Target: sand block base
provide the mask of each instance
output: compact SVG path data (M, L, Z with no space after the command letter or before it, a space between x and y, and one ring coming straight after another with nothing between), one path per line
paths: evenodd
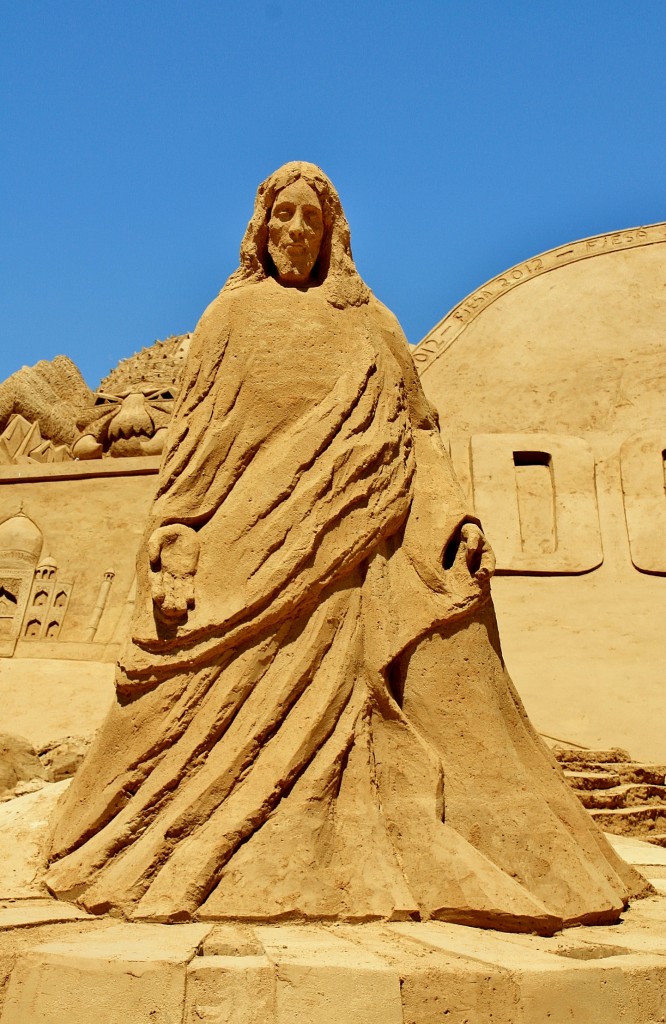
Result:
M103 918L67 919L66 905L45 900L13 905L0 935L4 963L11 959L12 935L21 948L8 968L8 981L0 990L0 1024L297 1024L483 1024L658 1024L666 1021L666 898L658 896L636 903L618 926L572 929L551 938L508 934L439 923L238 926L122 924Z
M101 932L65 935L60 940L38 945L19 959L12 971L0 1020L5 1024L45 1024L56 1021L67 1024L178 1024L183 1020L187 969L210 928L201 925L165 926L141 925L112 925Z

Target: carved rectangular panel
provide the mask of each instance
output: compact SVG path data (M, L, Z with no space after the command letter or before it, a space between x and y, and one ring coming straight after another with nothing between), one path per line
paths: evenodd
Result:
M552 456L544 451L521 451L513 452L513 457L522 549L523 553L537 556L554 553L557 547L557 531L553 466Z
M666 430L655 430L633 435L625 441L620 450L621 474L625 515L632 562L641 571L653 574L666 574Z
M600 565L603 560L596 491L594 455L588 444L580 438L546 434L485 434L473 436L471 440L474 504L497 559L497 571L507 573L572 574L588 572Z

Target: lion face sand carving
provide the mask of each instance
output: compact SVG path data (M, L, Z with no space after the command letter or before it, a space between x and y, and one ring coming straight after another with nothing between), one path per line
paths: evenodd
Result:
M173 409L174 388L137 384L116 394L101 390L95 394L95 406L79 419L78 424L81 434L71 449L73 457L81 459L101 458L105 453L115 457L160 454L164 445L166 430Z
M77 422L78 436L72 447L72 457L84 460L104 457L147 456L160 454L164 447L167 426L173 411L174 401L178 391L178 379L189 347L190 335L172 337L147 348L120 363L101 384L94 397L94 404L86 408L79 416Z

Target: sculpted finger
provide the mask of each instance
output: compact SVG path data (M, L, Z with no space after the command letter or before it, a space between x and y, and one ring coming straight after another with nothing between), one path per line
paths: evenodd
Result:
M178 619L184 616L190 603L190 593L192 589L190 580L165 572L165 597L161 611L167 618Z
M150 536L147 547L149 559L151 565L155 565L159 563L161 554L162 540L162 534L160 530L156 530Z
M178 614L182 614L187 610L188 602L188 594L189 588L186 580L180 579L174 579L173 601L174 609Z
M484 537L479 527L471 523L466 523L461 530L461 536L467 548L473 551L478 551L484 541Z
M480 566L480 558L483 548L484 540L483 536L478 528L470 524L465 534L466 554L467 567L475 575Z
M481 580L487 579L494 575L496 566L496 561L494 553L490 547L486 546L481 557L480 563L476 575L477 578Z
M195 603L194 590L194 581L192 576L188 576L183 582L183 595L185 603L184 611L188 608L193 608Z
M162 574L164 578L165 598L163 604L163 611L171 616L178 611L177 604L177 597L175 587L175 580L171 573L166 572Z
M470 540L472 524L466 522L461 528L460 534L461 538L465 544L468 544Z
M162 573L156 573L151 580L151 591L153 600L155 604L161 607L163 605L165 598L165 591L162 577Z

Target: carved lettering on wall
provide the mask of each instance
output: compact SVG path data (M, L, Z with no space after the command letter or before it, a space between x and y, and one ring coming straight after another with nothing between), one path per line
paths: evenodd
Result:
M622 484L625 515L632 562L637 569L646 573L666 575L666 430L654 430L633 435L623 443L620 453Z
M507 573L568 574L586 573L598 567L603 560L596 491L594 455L588 444L580 438L541 434L484 434L471 437L471 461L474 505L496 554L498 571Z
M561 266L595 256L605 252L634 248L666 240L666 223L641 228L620 231L583 240L551 250L521 263L488 282L465 299L442 319L413 350L413 357L419 374L423 374L426 369L453 344L469 322L504 294L528 280Z

